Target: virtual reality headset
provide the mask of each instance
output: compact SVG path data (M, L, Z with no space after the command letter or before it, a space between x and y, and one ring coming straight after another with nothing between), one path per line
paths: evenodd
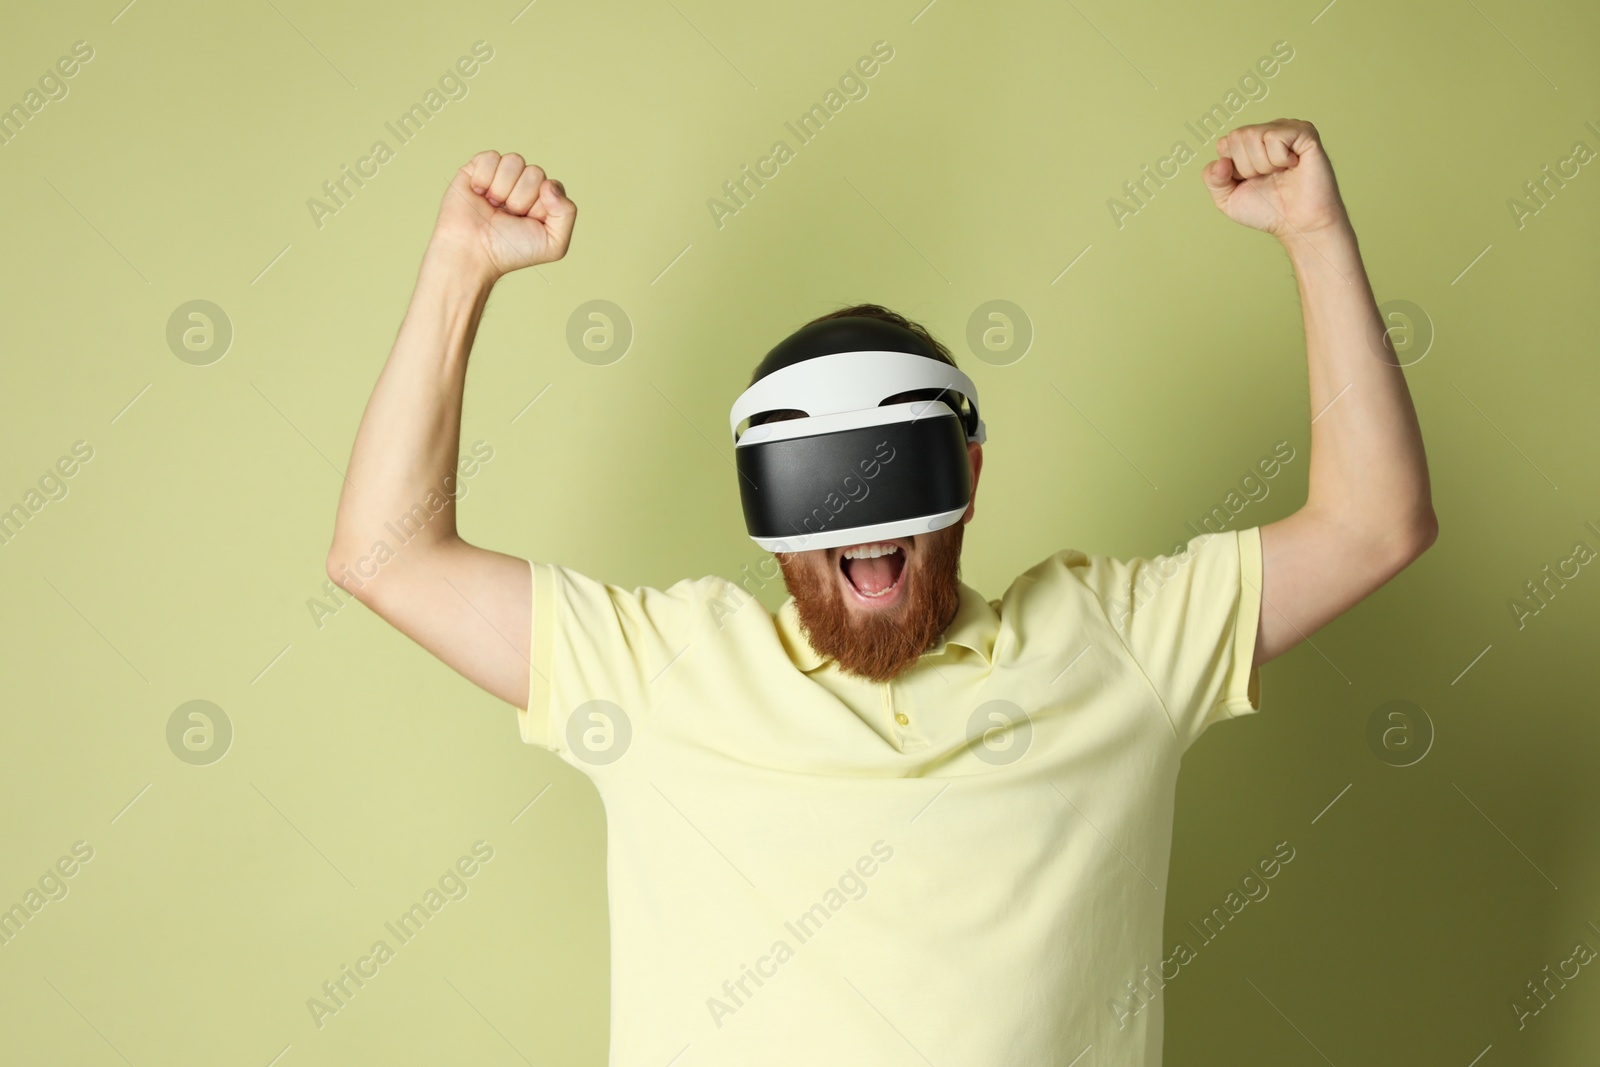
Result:
M730 415L743 514L750 538L773 553L808 551L925 534L957 523L970 503L972 486L967 444L987 439L975 385L967 375L937 356L927 342L909 330L875 318L851 316L809 324L772 349L758 367L754 381L734 402ZM801 416L746 426L750 421L782 412Z

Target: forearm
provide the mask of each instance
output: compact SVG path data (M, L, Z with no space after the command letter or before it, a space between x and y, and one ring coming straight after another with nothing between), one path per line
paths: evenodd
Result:
M1402 554L1432 539L1436 530L1423 441L1403 371L1383 341L1385 327L1375 303L1353 229L1347 224L1309 236L1298 234L1284 240L1299 286L1307 349L1311 418L1311 449L1307 509L1377 547Z
M455 494L464 383L469 353L493 283L486 273L460 268L431 245L425 254L407 313L360 422L338 508L331 557L369 553L377 540L398 551L400 540L385 524L402 531L408 553L456 538Z

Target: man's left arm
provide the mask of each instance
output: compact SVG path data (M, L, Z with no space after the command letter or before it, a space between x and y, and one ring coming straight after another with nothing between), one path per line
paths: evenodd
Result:
M1282 119L1232 130L1217 141L1218 157L1201 174L1219 209L1235 222L1276 235L1290 257L1299 286L1307 347L1311 422L1307 503L1290 516L1261 527L1262 603L1253 661L1258 665L1284 653L1381 586L1421 555L1438 537L1421 432L1402 370L1390 346L1359 253L1358 244L1317 129L1305 121Z

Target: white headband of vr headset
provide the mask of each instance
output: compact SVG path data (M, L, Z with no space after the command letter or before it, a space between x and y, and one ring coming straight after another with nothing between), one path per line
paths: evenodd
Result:
M812 357L769 374L751 385L735 402L730 413L730 428L737 444L739 423L762 412L790 409L803 411L810 417L876 408L887 398L904 392L926 389L950 389L962 394L975 409L979 405L976 387L972 380L957 368L942 361L915 353L895 351L854 351ZM975 432L967 434L968 440L980 443L986 441L986 427L980 415Z

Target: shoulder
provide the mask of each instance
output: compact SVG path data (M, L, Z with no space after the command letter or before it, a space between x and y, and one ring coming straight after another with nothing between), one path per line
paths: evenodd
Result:
M1175 584L1191 587L1216 568L1213 560L1230 560L1238 554L1228 550L1238 543L1238 534L1234 530L1216 534L1207 533L1173 545L1170 550L1152 555L1133 554L1125 557L1070 548L1059 549L1021 573L1002 599L1014 619L1028 620L1033 617L1058 618L1066 605L1101 615L1120 631L1140 610L1147 615L1163 606L1178 606L1185 597L1174 593L1162 598L1155 595L1162 587ZM1190 565L1198 559L1207 561L1199 566Z
M1015 610L1066 597L1088 597L1101 602L1108 602L1123 583L1129 567L1127 562L1107 555L1091 553L1071 547L1055 551L1019 574L1002 597L1002 603Z
M991 602L1002 622L1002 628L1017 637L1033 641L1063 639L1070 634L1085 632L1112 618L1110 605L1117 601L1117 589L1126 587L1124 563L1120 560L1070 547L1056 550L1018 574L999 599Z
M682 578L665 585L619 583L599 578L585 571L557 563L529 560L536 576L548 578L554 586L572 595L638 601L666 599L688 603L705 600L724 595L736 595L742 591L727 580L715 575Z
M681 578L668 584L636 584L606 580L567 565L530 560L533 570L534 619L546 619L555 632L571 629L590 643L603 640L607 633L631 647L631 637L651 630L665 636L694 632L711 619L739 610L750 597L742 588L715 574Z

